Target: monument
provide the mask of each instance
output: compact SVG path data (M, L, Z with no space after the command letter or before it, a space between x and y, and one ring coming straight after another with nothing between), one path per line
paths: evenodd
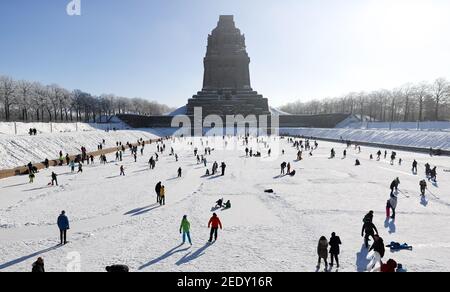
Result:
M204 68L203 89L187 101L186 114L193 117L195 107L201 107L203 116L216 115L223 117L227 115L242 115L245 117L249 115L270 115L268 100L252 89L250 79L250 73L249 69L250 59L246 50L245 37L235 25L233 16L223 14L220 18L217 26L208 37L208 43L206 55L204 59Z
M194 128L203 122L205 117L211 115L217 115L225 122L227 116L236 116L241 115L245 118L254 114L259 121L260 115L278 116L280 128L312 127L319 128L333 128L350 118L351 114L291 115L283 113L271 112L268 105L268 100L251 88L249 67L250 59L246 50L245 37L235 25L233 17L224 15L220 18L217 26L208 37L208 45L206 55L204 59L204 68L203 89L191 98L186 105L169 114L162 116L143 116L122 114L117 117L133 128L171 128L174 116L188 116ZM197 107L202 108L202 117L196 117L193 110Z

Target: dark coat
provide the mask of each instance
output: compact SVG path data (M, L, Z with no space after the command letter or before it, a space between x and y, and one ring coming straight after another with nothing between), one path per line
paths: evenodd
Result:
M69 228L69 221L67 216L62 214L58 217L57 224L60 230L68 230Z
M341 245L342 244L339 236L333 236L335 237L331 237L329 242L330 248L330 254L337 255L341 254L340 253L340 249L339 245Z
M32 268L32 272L35 273L43 273L45 272L45 268L43 263L39 263L37 260L34 264L33 262Z
M162 185L163 184L159 183L155 186L155 192L159 195L161 191L161 187Z
M362 228L362 236L364 232L369 235L374 235L375 233L378 234L377 228L375 226L372 222L367 222L366 224L365 222Z
M319 258L325 259L325 261L328 257L328 242L325 238L325 240L320 240L318 244L317 251Z
M370 249L371 252L372 250L379 253L382 259L384 256L385 252L385 248L384 243L382 238L379 238L379 240L375 241L371 248Z

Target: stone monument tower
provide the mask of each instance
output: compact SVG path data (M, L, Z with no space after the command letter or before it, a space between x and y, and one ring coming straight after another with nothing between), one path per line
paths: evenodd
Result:
M203 89L195 95L188 101L186 115L194 115L194 107L201 107L203 111L203 116L214 114L223 117L227 115L270 115L268 104L268 100L251 88L250 75L249 69L250 59L246 51L245 37L235 25L233 16L224 15L220 17L217 27L212 32L208 39L208 45L206 55L204 59L204 70Z

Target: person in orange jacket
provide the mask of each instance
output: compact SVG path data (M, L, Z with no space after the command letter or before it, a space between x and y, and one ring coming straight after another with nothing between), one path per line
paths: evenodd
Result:
M219 226L221 230L222 228L222 224L216 213L214 213L208 224L208 228L212 227L211 228L211 230L209 242L211 243L213 239L213 235L215 239L216 242L217 240Z

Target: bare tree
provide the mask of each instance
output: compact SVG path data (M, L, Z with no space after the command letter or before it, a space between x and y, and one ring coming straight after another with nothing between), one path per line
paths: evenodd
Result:
M444 78L438 78L434 83L432 89L432 94L435 104L435 113L434 118L437 122L440 118L439 113L439 107L447 100L450 93L450 86L448 81Z
M11 117L10 112L12 106L17 103L16 92L16 87L15 83L12 78L5 76L0 76L0 100L3 104L3 105L5 116L6 121L9 121Z

